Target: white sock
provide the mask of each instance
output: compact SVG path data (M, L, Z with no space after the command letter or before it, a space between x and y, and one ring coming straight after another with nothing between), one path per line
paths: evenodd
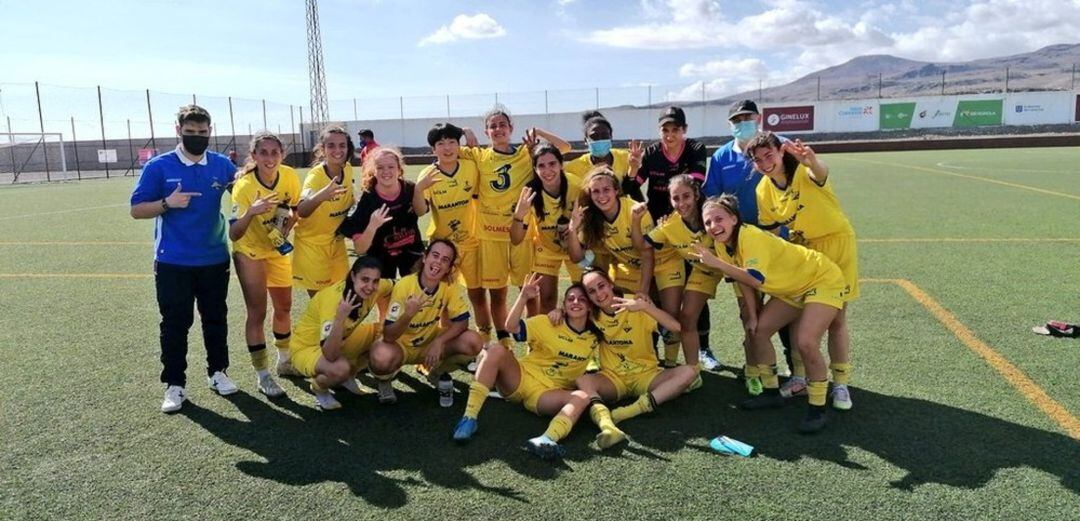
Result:
M287 349L278 349L278 363L286 362L290 360L290 351Z
M262 379L270 377L270 374L268 370L257 370L256 372L259 379L262 380Z

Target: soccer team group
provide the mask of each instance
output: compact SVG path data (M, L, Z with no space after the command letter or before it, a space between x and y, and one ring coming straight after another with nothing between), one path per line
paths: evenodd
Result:
M377 382L379 403L396 402L392 381L404 365L412 365L437 388L441 406L453 405L453 370L473 371L464 414L451 433L462 444L477 434L481 409L489 396L498 396L552 419L543 434L527 441L526 448L544 459L561 456L560 441L586 411L599 430L597 444L604 449L625 441L624 422L702 386L700 371L720 366L709 349L709 300L731 287L744 329L746 409L774 408L803 395L809 407L797 430L808 434L825 428L827 402L840 411L852 408L846 305L859 295L855 235L829 183L829 169L808 145L761 131L757 105L741 100L728 110L733 139L710 158L702 144L688 137L684 111L674 106L660 112L658 142L645 147L631 140L627 149L612 148L613 125L598 111L582 115L587 153L568 161L569 143L550 132L531 127L518 142L509 114L497 108L484 116L485 147L471 130L440 122L426 136L436 160L413 181L406 180L402 154L390 147L364 147L360 171L351 166L357 147L344 127L329 125L319 134L314 165L305 179L283 163L285 151L281 138L266 132L252 137L248 162L238 170L223 156L207 150L211 116L199 106L182 106L176 122L181 145L147 163L130 200L134 218L155 218L155 280L160 313L165 413L179 410L185 400L187 336L196 306L201 316L210 387L224 396L238 390L227 374L225 298L232 260L246 305L245 336L260 391L273 399L285 393L273 377L264 328L269 303L277 374L309 378L317 405L324 410L341 408L332 388L363 394L355 376L366 369ZM772 337L780 335L792 374L781 387ZM294 327L291 315L293 285L305 289L311 297ZM231 192L232 214L227 220L219 208L224 192ZM421 234L417 218L430 213L430 226ZM515 355L514 341L527 343L525 356ZM507 303L510 284L520 289L515 302ZM559 278L569 278L569 287L559 295ZM347 241L357 255L350 265ZM827 336L827 361L820 350Z

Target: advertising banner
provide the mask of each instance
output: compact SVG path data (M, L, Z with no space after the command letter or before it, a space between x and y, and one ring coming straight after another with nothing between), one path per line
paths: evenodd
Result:
M900 103L882 103L880 106L879 116L880 118L879 122L881 130L900 129L907 129L911 127L912 120L915 114L916 106L916 102L904 102Z
M1004 104L1004 125L1012 125L1065 124L1073 121L1073 102L1074 94L1070 92L1050 92L1024 92L1010 93L1006 96Z
M117 163L117 151L114 149L97 149L98 163Z
M810 131L814 130L814 105L805 105L807 106L783 107L777 107L765 108L763 112L764 126L765 130L777 132L804 131Z
M953 125L954 116L956 111L957 102L955 98L941 97L943 98L931 98L917 101L914 114L911 123L911 128L924 128L949 127Z
M996 100L961 100L958 102L954 124L955 127L968 127L1001 125L1003 121L1003 100L998 99Z
M877 130L879 125L878 112L878 102L846 102L834 103L830 105L830 111L826 114L818 114L818 119L827 119L827 121L815 122L815 128L820 131L860 132ZM827 114L828 118L821 118ZM819 104L819 109L824 110Z

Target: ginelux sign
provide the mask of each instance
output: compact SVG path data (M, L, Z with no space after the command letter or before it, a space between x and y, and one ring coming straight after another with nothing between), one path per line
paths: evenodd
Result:
M960 100L957 106L956 115L954 121L954 127L968 127L1001 125L1003 117L1003 100L999 99L995 100Z
M763 112L764 126L764 130L779 132L802 131L812 131L814 128L814 106L809 105L805 106L785 107L777 107L765 108Z
M916 102L905 102L901 103L881 103L879 111L879 125L882 130L897 129L905 129L910 128L913 117L915 113L916 106Z

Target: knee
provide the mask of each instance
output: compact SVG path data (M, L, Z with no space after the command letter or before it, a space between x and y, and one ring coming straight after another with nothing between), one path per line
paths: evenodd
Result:
M369 354L369 366L374 373L381 374L385 374L390 373L398 369L400 365L400 356L395 346L384 344L378 344L372 348Z
M509 350L501 343L497 342L490 342L483 347L484 357L487 360L491 360L491 363L495 363L502 359L509 354Z
M350 366L347 360L343 358L339 358L334 362L328 365L325 375L328 379L336 382L340 382L345 380L351 376Z
M811 355L818 354L820 347L820 340L809 338L799 338L797 342L797 349L804 359Z
M462 347L463 354L473 357L477 356L483 348L483 338L476 332L471 330L462 333Z

